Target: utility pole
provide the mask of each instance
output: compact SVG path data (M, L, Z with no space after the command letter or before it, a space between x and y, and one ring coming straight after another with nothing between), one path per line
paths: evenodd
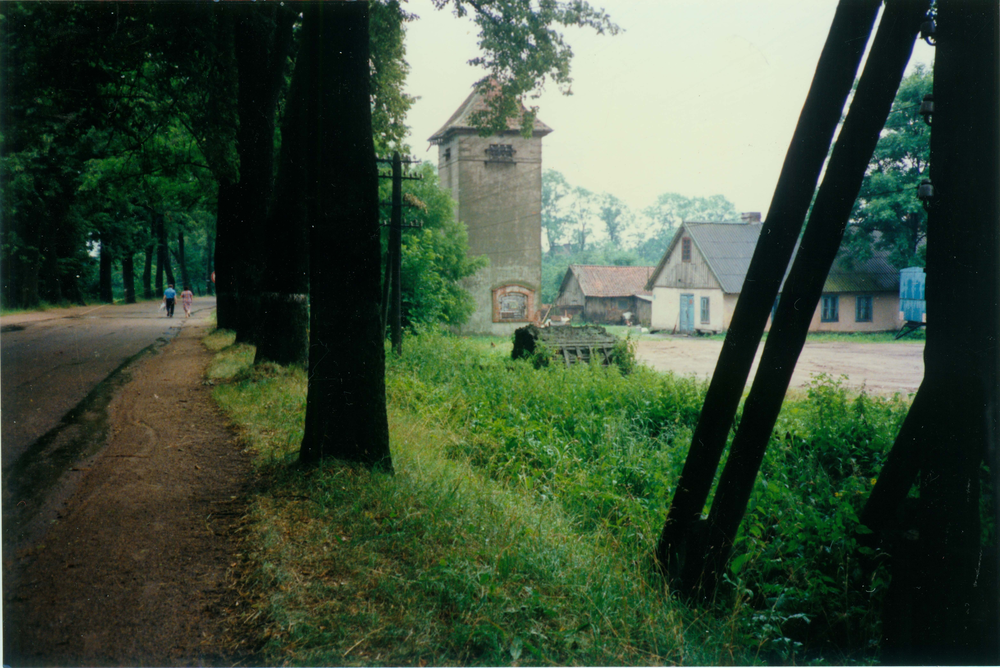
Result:
M380 174L380 178L392 178L391 210L389 226L389 238L385 277L383 285L382 330L384 332L387 321L391 328L391 337L393 352L400 357L402 353L401 305L401 251L403 227L419 227L419 224L402 224L402 194L401 189L403 180L420 180L420 176L402 175L402 163L412 164L418 161L410 159L403 160L397 150L391 159L378 159L380 163L390 162L392 167L391 174Z

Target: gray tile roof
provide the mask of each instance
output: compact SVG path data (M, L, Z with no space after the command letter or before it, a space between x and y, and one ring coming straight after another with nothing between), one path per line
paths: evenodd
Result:
M734 294L741 292L750 262L763 226L758 223L726 222L684 222L675 235L647 284L647 289L651 289L657 277L686 230L693 243L701 253L725 293ZM851 266L839 256L835 261L824 284L824 292L831 293L856 292L891 292L899 290L899 271L887 261L888 252L876 250L872 258L862 262L856 262ZM794 252L798 253L798 243Z

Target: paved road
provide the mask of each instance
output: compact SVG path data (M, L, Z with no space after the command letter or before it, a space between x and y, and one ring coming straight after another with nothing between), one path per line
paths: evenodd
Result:
M158 301L138 304L80 307L0 317L0 449L4 471L40 437L53 428L102 381L127 360L155 342L168 342L186 323L179 303L174 318L167 318L158 308ZM191 321L207 319L215 305L215 298L196 298Z

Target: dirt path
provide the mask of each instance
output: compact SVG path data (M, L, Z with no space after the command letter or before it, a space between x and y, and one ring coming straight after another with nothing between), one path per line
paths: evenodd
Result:
M228 664L238 659L223 651L229 608L236 605L225 584L237 549L235 530L241 514L249 464L201 380L210 355L200 343L208 324L191 320L168 346L138 362L130 372L131 378L109 404L109 445L89 461L78 464L72 475L82 476L45 535L35 544L12 555L4 553L4 665L185 665Z
M841 342L807 342L793 373L791 385L794 389L807 386L814 374L825 373L835 378L847 375L846 384L855 389L865 388L869 393L890 395L898 392L905 395L916 391L923 376L923 342L868 343ZM685 375L692 374L710 380L724 342L717 339L701 339L692 337L666 336L644 338L638 341L637 356L639 360L660 371L671 371ZM758 350L748 383L752 382L763 347L763 343Z

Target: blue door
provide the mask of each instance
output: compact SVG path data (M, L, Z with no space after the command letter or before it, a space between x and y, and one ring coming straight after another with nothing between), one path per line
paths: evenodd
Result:
M679 329L682 332L690 332L694 330L694 294L680 294L680 306Z

